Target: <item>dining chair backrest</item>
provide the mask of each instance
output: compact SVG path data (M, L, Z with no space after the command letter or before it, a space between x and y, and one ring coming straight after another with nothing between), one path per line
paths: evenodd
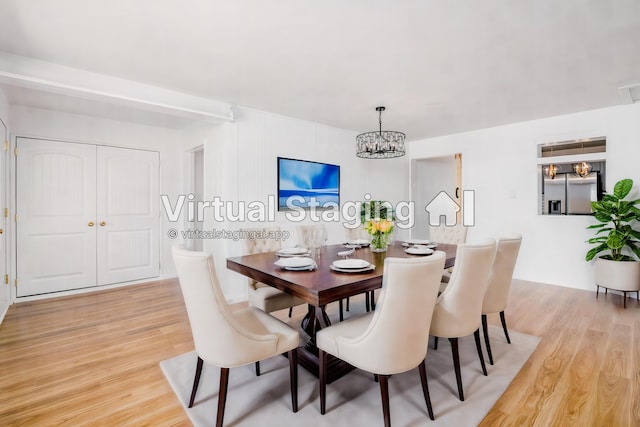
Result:
M240 229L244 238L243 240L244 254L255 254L269 252L274 252L280 250L282 246L280 235L281 229L277 226L272 226L274 227L250 228ZM260 286L258 281L248 277L249 286L253 287Z
M429 240L439 243L450 244L462 244L466 242L467 232L467 227L461 224L457 224L452 226L441 225L439 226L429 226Z
M172 249L172 254L190 323L196 352L202 359L217 366L226 367L242 366L255 360L246 361L248 356L269 350L271 355L277 338L273 335L258 336L248 332L234 320L218 281L212 256L204 252L189 251L180 245L175 245Z
M389 375L406 371L415 368L426 356L428 341L428 336L433 310L446 257L444 252L438 251L429 257L411 259L387 257L384 262L383 283L376 309L366 330L359 336L351 338L343 337L337 338L338 356L347 360L357 360L359 368L382 375Z
M304 247L309 247L307 237L309 233L316 232L320 232L324 233L325 238L327 236L327 232L326 228L324 224L314 224L310 225L299 225L296 227L298 238L298 244ZM324 242L321 243L324 245Z
M360 226L355 228L349 228L345 227L346 242L353 242L357 240L370 240L371 238L369 234L366 231L363 226Z
M438 298L435 310L434 322L437 322L436 328L440 331L441 336L449 336L462 337L470 334L479 329L482 305L495 255L496 243L492 238L487 241L477 244L462 244L457 247L455 267L448 285Z
M510 287L516 263L522 240L522 236L518 233L513 235L499 238L497 242L496 256L489 277L487 290L484 297L482 313L496 313L504 310L506 306Z

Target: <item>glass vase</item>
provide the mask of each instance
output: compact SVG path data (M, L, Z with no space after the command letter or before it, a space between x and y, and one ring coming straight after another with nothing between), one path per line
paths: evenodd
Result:
M372 252L385 252L388 246L390 238L390 233L376 233L372 235L370 246Z

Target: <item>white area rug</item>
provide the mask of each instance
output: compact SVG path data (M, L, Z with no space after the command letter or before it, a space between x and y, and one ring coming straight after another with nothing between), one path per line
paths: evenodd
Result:
M501 395L537 346L540 338L510 331L511 345L507 344L501 328L489 326L495 365L487 365L488 377L482 375L473 335L459 339L465 401L461 402L458 398L450 346L447 339L440 339L438 350L429 349L427 356L427 375L435 421L429 420L422 392L418 369L392 376L389 381L391 421L393 426L477 426ZM355 370L327 386L327 412L324 416L319 413L318 379L299 366L299 412L291 412L288 360L279 356L261 362L261 377L255 377L254 364L231 369L225 415L225 426L332 426L378 426L383 424L379 385L373 381L373 376L360 370ZM215 425L219 379L219 368L205 365L193 409L187 409L196 363L196 355L192 352L161 362L160 366L195 427Z

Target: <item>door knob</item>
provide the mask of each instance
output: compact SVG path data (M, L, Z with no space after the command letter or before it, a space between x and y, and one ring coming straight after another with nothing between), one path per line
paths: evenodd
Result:
M88 223L89 228L90 227L93 227L94 225L94 221L93 223L92 221Z
M106 222L104 221L102 221L98 224L101 226L105 226L106 224Z

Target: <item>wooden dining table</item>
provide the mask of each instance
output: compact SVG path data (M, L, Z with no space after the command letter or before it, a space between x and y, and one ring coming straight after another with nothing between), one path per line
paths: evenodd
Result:
M401 241L390 244L386 252L374 252L368 247L356 249L348 258L365 260L375 266L374 270L357 273L348 273L333 271L330 266L333 262L345 258L337 253L347 250L344 245L331 245L323 246L314 258L318 267L310 271L294 271L286 270L274 264L278 259L276 252L270 252L227 258L227 268L304 300L308 305L308 311L303 320L301 326L309 339L303 339L304 345L299 348L299 364L317 376L319 372L318 352L315 343L315 336L318 331L331 324L325 310L327 304L340 301L347 298L381 288L384 271L384 258L389 257L406 258L424 256L407 254ZM336 358L330 358L327 381L332 382L354 368ZM446 252L445 268L453 267L457 246L448 244L439 244L434 250Z

